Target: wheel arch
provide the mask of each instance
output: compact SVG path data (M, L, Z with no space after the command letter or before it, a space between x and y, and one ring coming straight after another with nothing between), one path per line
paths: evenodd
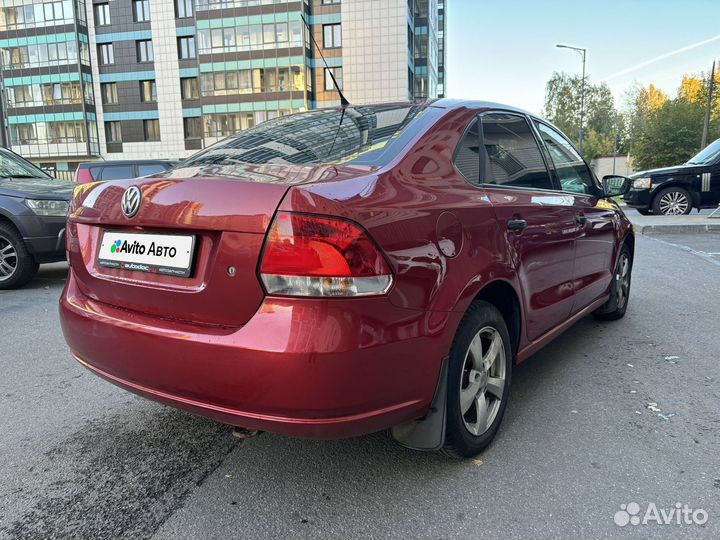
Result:
M0 197L0 223L7 223L13 226L19 233L21 237L27 236L27 231L21 222L13 212L23 209L17 206L21 204L16 200L18 199L10 198ZM23 208L25 209L27 212L27 208Z
M675 187L684 189L690 196L692 208L698 208L700 203L700 198L696 191L692 186L692 182L681 179L674 179L657 186L652 195L649 202L649 208L652 209L657 196L666 189Z
M630 251L631 261L635 260L634 259L635 251L635 237L634 233L630 232L625 236L623 241L623 245L626 245Z
M6 223L10 225L22 235L22 232L17 223L7 214L1 209L0 210L0 224L2 223Z
M512 343L513 353L513 358L515 358L519 349L522 332L522 311L520 299L518 294L514 287L507 281L501 279L497 279L486 284L482 288L475 296L473 301L485 301L495 306L500 312L505 320Z

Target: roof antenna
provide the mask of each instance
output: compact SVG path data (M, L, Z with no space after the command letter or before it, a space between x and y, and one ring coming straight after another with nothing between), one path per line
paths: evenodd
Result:
M301 17L304 24L309 34L311 40L321 57L327 72L330 76L334 86L340 96L341 106L345 107L350 106L350 102L346 99L341 90L335 78L334 74L332 70L328 65L324 56L313 35L313 33L308 23L305 18L304 14L301 12Z

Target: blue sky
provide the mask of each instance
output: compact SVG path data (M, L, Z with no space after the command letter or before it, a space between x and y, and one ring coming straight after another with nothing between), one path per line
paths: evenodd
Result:
M669 93L674 93L684 74L710 70L713 59L720 59L720 0L445 0L448 6L448 97L498 101L539 113L543 105L545 84L555 70L580 75L581 59L579 53L554 47L558 43L587 48L587 72L592 83L607 80L618 104L626 90L636 82L645 85L652 83ZM618 76L608 77L663 55L713 38L717 39Z

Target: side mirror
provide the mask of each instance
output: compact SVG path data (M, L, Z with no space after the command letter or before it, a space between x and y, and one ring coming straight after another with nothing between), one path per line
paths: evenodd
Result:
M603 194L604 198L609 198L624 195L629 191L632 185L632 179L618 175L607 175L602 178Z

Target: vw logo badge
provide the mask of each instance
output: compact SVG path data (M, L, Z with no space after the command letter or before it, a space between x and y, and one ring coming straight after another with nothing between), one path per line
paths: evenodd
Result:
M121 209L124 215L128 218L134 217L137 213L140 207L141 199L141 190L136 186L132 186L124 192L121 202Z

